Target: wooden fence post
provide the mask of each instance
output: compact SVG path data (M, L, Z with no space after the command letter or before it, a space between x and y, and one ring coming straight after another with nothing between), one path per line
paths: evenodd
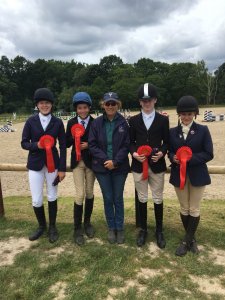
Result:
M3 217L4 215L4 210L3 197L2 193L1 180L1 176L0 179L0 217Z

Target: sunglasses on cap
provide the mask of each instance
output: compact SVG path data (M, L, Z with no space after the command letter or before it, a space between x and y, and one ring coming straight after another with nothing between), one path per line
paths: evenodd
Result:
M106 103L105 101L105 106L116 106L117 104L117 102L113 101L107 101Z

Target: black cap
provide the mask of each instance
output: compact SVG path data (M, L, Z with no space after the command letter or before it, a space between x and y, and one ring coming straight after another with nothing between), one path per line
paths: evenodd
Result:
M54 97L52 92L47 88L40 88L36 90L34 94L34 98L35 102L36 103L42 100L46 100L51 102L52 104L54 101Z
M141 100L147 99L156 98L158 97L156 87L153 85L149 83L144 83L146 84L143 84L139 87L138 92L138 98Z
M196 114L199 114L198 102L197 101L193 96L184 96L180 98L177 103L177 112L178 114L182 112L196 112Z

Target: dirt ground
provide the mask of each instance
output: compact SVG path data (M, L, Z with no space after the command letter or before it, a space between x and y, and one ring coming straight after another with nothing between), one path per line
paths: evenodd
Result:
M26 164L28 152L22 149L20 145L22 130L25 123L18 123L13 126L16 130L16 132L6 133L0 132L0 163ZM28 172L6 172L0 171L3 196L21 196L30 195L28 180ZM225 165L225 158L224 154L225 146L225 140L224 136L225 130L225 121L220 121L209 123L202 122L205 109L201 109L200 114L197 119L197 122L208 126L211 133L214 144L214 159L208 164L211 165L221 166ZM211 185L207 186L204 196L205 199L225 199L223 191L225 175L211 175L212 183ZM58 192L59 196L74 196L74 186L71 172L69 172L63 182L59 184ZM134 187L132 174L129 174L125 185L124 197L134 197ZM169 199L176 198L173 187L169 183L169 174L166 174L165 181L164 197ZM170 127L176 126L177 122L177 116L175 110L170 110L168 111L170 122ZM225 107L223 108L216 108L212 109L213 113L218 114L225 114ZM95 196L101 196L101 192L98 184L96 180L95 185ZM70 149L67 154L68 158L67 165L70 161ZM0 124L1 127L4 124Z

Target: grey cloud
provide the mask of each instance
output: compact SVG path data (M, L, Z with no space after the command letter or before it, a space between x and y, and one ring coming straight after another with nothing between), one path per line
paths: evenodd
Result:
M32 32L30 33L21 28L21 34L13 33L13 39L17 46L19 48L27 55L32 55L32 57L42 57L47 56L47 57L60 55L65 56L74 54L78 54L96 51L111 45L117 43L121 42L123 38L125 33L121 31L118 36L118 30L114 27L105 27L104 32L99 28L93 27L73 28L73 30L67 26L60 30L60 32L52 31L48 28L44 30L40 27L33 28Z
M142 1L132 0L127 0L123 1L119 0L100 0L98 1L88 0L84 2L71 0L59 1L54 1L52 0L48 1L40 0L39 3L42 9L41 18L47 22L51 22L58 26L61 24L79 25L94 26L103 26L111 24L116 24L121 27L129 27L133 28L140 26L160 23L162 21L171 13L175 11L186 12L197 2L185 0L183 1L177 0L170 1L164 0L146 0Z
M182 1L182 5L179 0L169 2L164 0L140 1L133 0L129 1L111 1L107 0L103 1L94 1L88 0L84 2L68 0L60 1L51 1L38 0L38 9L36 9L36 18L40 28L33 29L30 25L27 36L32 35L32 40L29 44L25 35L14 32L13 36L18 48L27 55L37 56L49 56L68 55L86 53L108 47L111 45L126 43L126 39L127 32L131 32L137 28L144 25L154 25L161 22L171 13L178 10L182 12L191 7L189 0ZM23 24L19 32L24 32Z
M205 29L198 24L198 19L191 20L189 24L188 13L201 1L187 0L175 0L171 1L165 0L113 0L88 0L84 1L72 0L23 0L17 9L9 9L0 3L1 14L0 29L0 53L5 56L4 49L12 49L12 53L22 55L29 59L46 58L69 59L79 57L85 57L95 60L109 54L115 53L127 62L135 62L141 57L146 57L167 62L182 61L191 61L203 59L208 60L211 66L224 58L223 50L225 41L220 35L225 33L222 26L218 30L218 37L204 35ZM212 40L216 40L216 46L213 46Z

